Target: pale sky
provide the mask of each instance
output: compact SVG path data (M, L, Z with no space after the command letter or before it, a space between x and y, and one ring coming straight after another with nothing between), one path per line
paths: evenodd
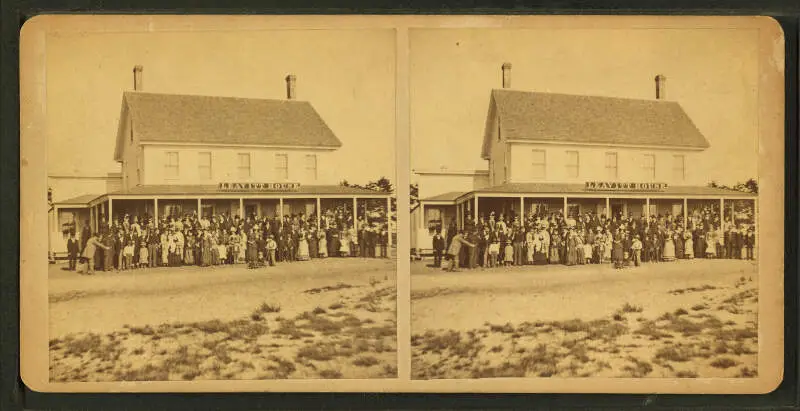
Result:
M758 129L757 97L758 89L758 32L752 29L444 29L418 29L409 33L410 63L411 169L437 169L443 165L451 169L485 169L487 165L479 156L491 89L502 87L501 65L504 61L512 63L511 88L520 90L648 99L655 98L655 74L666 75L666 99L678 101L711 145L691 167L709 180L730 184L756 176Z
M46 40L47 132L48 173L75 176L96 176L120 170L113 156L123 91L133 89L133 65L143 65L144 92L280 99L286 98L285 77L290 73L297 75L296 91L298 100L310 101L344 145L332 155L342 173L340 178L356 183L365 183L385 175L395 182L395 30L295 30L105 33L49 33Z

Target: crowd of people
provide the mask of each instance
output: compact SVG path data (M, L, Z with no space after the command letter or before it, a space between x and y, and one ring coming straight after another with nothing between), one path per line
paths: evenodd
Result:
M91 232L87 221L79 238L71 231L67 245L70 270L75 270L79 259L87 264L86 273L96 270L111 271L158 267L203 266L246 264L251 268L271 266L281 262L306 261L319 258L340 257L388 258L388 229L383 211L380 218L371 219L361 216L354 222L351 210L343 206L324 210L317 225L317 215L294 214L277 217L249 215L243 218L225 213L211 216L198 216L195 212L181 216L166 216L156 221L152 216L124 214L110 223L102 219L97 232Z
M615 268L638 266L642 263L667 262L679 259L709 258L754 259L755 233L754 226L735 222L726 217L722 222L718 213L708 206L693 211L684 223L683 217L669 214L636 217L617 214L610 218L590 212L565 217L561 211L546 213L535 213L525 216L508 216L491 212L488 216L480 215L477 222L466 221L462 230L457 229L455 220L451 221L444 237L439 230L433 236L434 266L440 267L444 257L448 269L507 266L558 264L572 265L612 263Z

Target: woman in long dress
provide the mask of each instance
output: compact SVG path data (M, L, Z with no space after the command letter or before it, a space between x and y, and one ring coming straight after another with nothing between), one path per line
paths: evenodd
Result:
M346 229L339 232L339 239L340 237L338 252L339 250L339 256L344 257L349 257L350 253L350 242L349 233Z
M246 261L246 255L248 244L248 239L249 235L242 229L239 238L239 243L237 249L237 254L235 257L235 262L240 263Z
M691 231L686 231L684 234L684 250L686 259L693 259L695 250L694 249L694 245Z
M527 256L527 263L531 264L535 263L536 244L535 237L533 229L529 229L525 235L525 245L526 245L525 249Z
M584 246L583 235L579 233L575 235L576 244L577 264L581 265L585 264Z
M211 243L212 245L210 233L203 231L202 237L202 253L201 251L202 259L202 266L208 266L212 264Z
M612 254L611 258L613 262L614 268L621 269L624 265L624 254L622 242L621 233L614 236L612 243Z
M309 250L309 255L310 259L314 259L319 257L318 252L318 248L319 244L317 240L316 230L312 228L306 234L307 242Z
M681 259L685 258L684 247L684 240L682 231L678 230L672 235L672 239L674 244L674 255L675 259Z
M300 229L298 233L297 259L299 261L306 261L310 259L309 243L307 237L306 233L304 229Z
M717 241L716 230L709 230L706 235L706 245L705 254L706 258L716 258L716 247Z
M675 259L676 250L674 240L673 241L674 236L672 232L668 231L665 236L663 248L663 253L662 255L663 261L674 261Z
M533 244L534 248L533 263L536 265L543 265L547 264L548 250L548 245L543 234L539 233L535 238Z
M324 229L320 229L318 232L318 252L319 258L327 258L327 250L328 246L327 244L326 233Z
M577 262L577 237L574 231L570 230L566 240L566 264L569 266L575 265Z
M561 237L557 233L551 234L551 241L549 253L550 253L550 264L560 264L560 257Z

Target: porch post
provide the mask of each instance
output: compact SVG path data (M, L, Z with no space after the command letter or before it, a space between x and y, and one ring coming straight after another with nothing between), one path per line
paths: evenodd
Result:
M758 252L760 244L758 238L758 202L757 198L753 198L753 217L754 239L755 244L753 247L753 251L754 259L759 260Z
M564 196L563 199L563 215L566 220L567 217L568 205L568 201L566 196Z
M357 203L357 196L356 198L354 195L352 204L353 206L353 226L356 227L357 225L358 218Z
M519 200L520 202L520 211L519 215L520 223L522 224L524 221L525 217L524 198L523 196L520 196Z
M316 201L316 218L317 228L321 227L320 226L321 220L321 198L317 196Z
M280 222L280 226L283 227L283 218L284 208L283 197L280 197L279 200L279 206L278 217Z
M474 223L477 225L479 221L479 204L478 206L479 200L479 196L476 194L474 198L475 203L473 212L474 214Z
M683 202L683 219L684 229L688 229L689 228L688 223L688 201L686 197L684 197Z
M724 218L725 214L724 205L724 197L720 197L720 227L724 227Z
M154 223L156 226L157 228L159 221L159 215L158 198L154 198Z
M94 230L92 231L96 232L99 231L99 204L94 206Z
M197 213L198 219L201 219L203 217L202 214L202 204L201 199L199 196L197 199Z
M423 202L420 202L419 207L420 205L420 216L419 221L420 219L419 228L421 229L425 228L425 206Z
M650 211L650 200L648 196L646 199L644 218L649 219Z
M109 197L108 204L108 208L107 223L110 230L110 226L111 227L113 219L113 200Z
M243 198L240 197L239 200L239 215L241 219L244 219L244 213L243 202Z
M387 212L386 216L387 220L386 222L387 236L388 237L387 242L387 246L390 247L392 246L392 242L391 221L391 196L387 196Z
M610 198L608 197L605 198L606 208L606 216L609 221L612 217L612 214L610 208Z

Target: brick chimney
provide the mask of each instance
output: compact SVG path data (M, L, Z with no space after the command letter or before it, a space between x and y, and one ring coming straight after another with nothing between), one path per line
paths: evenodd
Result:
M143 91L143 82L142 78L143 66L139 65L135 65L133 69L134 79L134 91Z
M510 62L505 62L502 66L502 86L505 90L506 89L511 87L511 79L510 74L512 66Z
M660 74L655 76L656 94L656 100L662 100L666 99L666 77Z
M290 74L286 76L285 81L286 79L287 99L290 100L294 100L296 97L295 88L296 80L296 76L292 74Z

